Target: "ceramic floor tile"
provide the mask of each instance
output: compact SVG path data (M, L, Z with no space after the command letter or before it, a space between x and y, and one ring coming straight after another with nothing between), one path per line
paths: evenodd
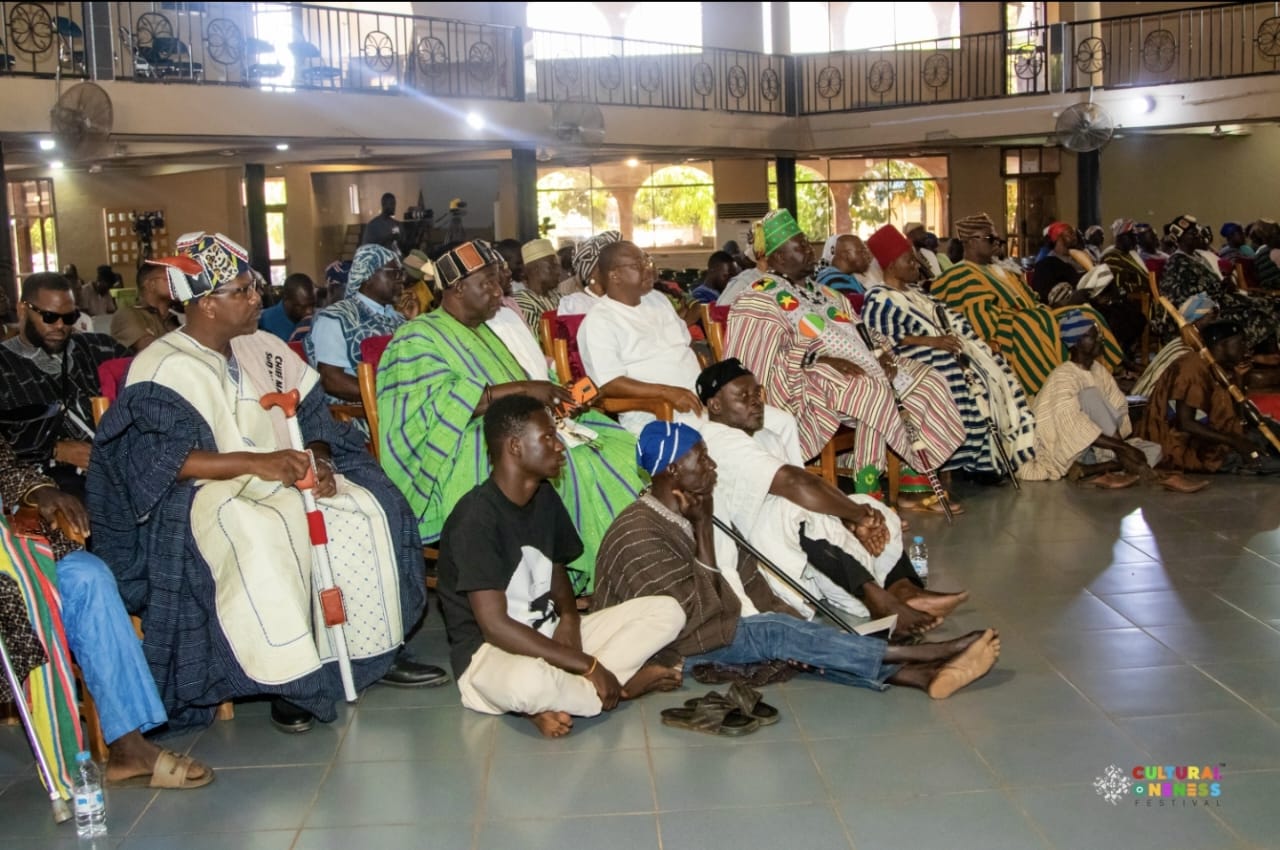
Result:
M1130 766L1143 763L1149 754L1106 717L1099 719L1053 723L1040 723L970 731L968 736L982 758L1004 783L1016 787L1027 785L1051 785L1090 782L1112 763Z
M1234 840L1218 821L1203 810L1195 811L1149 808L1144 805L1146 801L1127 794L1114 805L1101 798L1092 785L1050 788L1021 788L1013 790L1014 797L1058 850L1095 850L1099 848L1123 846L1127 850L1165 850L1175 847L1185 850L1216 850L1233 846Z
M1183 586L1173 590L1102 594L1100 599L1133 624L1141 627L1171 625L1184 625L1197 622L1228 621L1248 619L1248 615L1209 592L1199 587Z
M1256 585L1251 587L1235 586L1223 586L1215 589L1215 595L1225 602L1259 619L1266 620L1280 619L1280 585Z
M1135 628L1078 633L1058 633L1042 636L1039 649L1054 666L1067 671L1079 669L1115 669L1175 665L1182 661L1179 655L1143 630Z
M1200 622L1188 625L1150 627L1145 631L1188 661L1196 662L1241 661L1268 659L1280 661L1280 631L1255 621L1232 622Z
M495 757L489 778L485 818L490 820L654 812L654 802L648 759L643 751L621 750L604 755L590 752L499 755Z
M952 848L963 846L985 850L1033 850L1049 846L1016 805L1001 791L977 792L893 800L860 801L841 805L841 813L852 837L855 849L884 850L902 847L904 840L915 847Z
M613 850L655 850L659 847L657 823L655 815L616 815L609 816L532 820L489 821L482 824L478 844L479 850L508 850L515 847L521 850L560 850L564 848L609 848Z
M739 748L704 748L684 750L654 750L652 756L660 811L763 806L774 804L826 802L828 795L811 757L804 748L787 742Z
M1276 675L1277 666L1274 661L1254 661L1252 662L1210 662L1197 665L1205 674L1218 681L1256 708L1280 709L1280 676Z
M1096 709L1056 672L1009 674L998 665L987 678L997 684L985 688L971 687L959 692L944 702L950 716L962 727L983 729L1011 724L1062 721L1098 713Z
M351 722L337 754L338 762L416 761L437 758L484 758L489 754L499 719L466 710L460 706L393 710L361 711Z
M605 712L592 718L575 718L571 735L557 739L549 739L541 735L529 720L511 715L493 719L495 731L497 751L505 754L526 753L554 753L580 751L602 752L623 749L642 749L646 746L645 725L641 717L645 706L641 702L622 703L613 712ZM672 693L656 695L650 699L676 703L695 694L686 689Z
M315 723L311 731L303 734L284 733L272 726L266 716L255 716L251 718L237 718L238 722L215 722L192 744L191 755L216 768L302 765L307 764L317 765L325 764L332 760L347 726L336 723Z
M1212 810L1234 834L1249 842L1251 847L1273 849L1280 847L1280 834L1276 826L1276 800L1280 798L1280 772L1241 773L1235 774L1228 771L1223 775L1221 808Z
M990 789L996 787L996 777L983 763L970 743L957 733L945 728L939 731L924 729L910 735L883 736L852 740L816 742L811 749L836 801L851 802L863 799L900 799L905 797Z
M699 812L667 812L659 815L664 850L696 850L700 848L734 848L738 850L774 850L781 847L790 850L836 850L849 846L844 829L834 808L826 803L795 806L775 806L750 809L730 809Z
M0 834L7 838L31 838L43 840L56 840L68 836L75 838L74 823L55 824L49 799L36 775L15 780L0 796L0 825L4 826ZM125 835L158 794L151 789L107 789L106 794L108 828L115 837Z
M216 781L206 788L217 790L214 794L207 790L160 793L135 826L132 835L172 835L194 833L295 829L301 826L322 779L324 768L320 766L219 769Z
M471 821L429 821L424 824L389 826L368 826L326 829L304 829L299 834L292 850L406 850L418 847L429 847L433 850L472 850L475 827Z
M1161 714L1184 714L1212 710L1245 708L1244 703L1202 673L1189 666L1174 666L1115 670L1082 670L1070 674L1069 679L1104 711L1114 716L1147 716Z
M197 834L146 836L137 835L124 838L118 850L172 850L177 847L187 850L290 850L294 845L296 829L253 832L233 832L217 834ZM371 850L365 845L363 850Z
M1222 765L1228 771L1264 770L1275 769L1280 748L1280 727L1270 718L1249 710L1226 710L1176 716L1123 718L1117 721L1118 725L1147 750L1157 764L1208 765Z
M326 775L304 824L308 828L345 827L418 824L437 819L457 818L474 812L483 796L483 783L487 761L467 759L436 759L427 761L357 762L334 764Z
M871 735L908 733L944 721L946 716L940 701L931 700L921 691L903 687L891 687L888 691L880 692L823 682L820 687L800 689L788 692L787 699L805 736L812 739L829 738L858 738Z

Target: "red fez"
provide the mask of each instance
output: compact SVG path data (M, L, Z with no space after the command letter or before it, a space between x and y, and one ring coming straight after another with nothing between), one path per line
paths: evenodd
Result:
M1056 221L1049 225L1047 232L1048 237L1050 242L1055 242L1066 232L1074 229L1070 224L1060 221Z
M866 245L876 259L882 269L886 269L903 254L913 250L912 243L893 224L887 224L879 229L866 240Z

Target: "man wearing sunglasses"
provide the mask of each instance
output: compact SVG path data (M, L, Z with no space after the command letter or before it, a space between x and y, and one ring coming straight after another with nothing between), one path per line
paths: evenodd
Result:
M107 335L75 332L73 327L80 317L69 280L57 272L43 272L28 276L22 283L18 308L20 333L0 345L0 432L13 445L20 464L42 466L62 490L80 498L85 491L81 471L88 467L93 430L90 398L102 394L97 367L104 361L129 354Z

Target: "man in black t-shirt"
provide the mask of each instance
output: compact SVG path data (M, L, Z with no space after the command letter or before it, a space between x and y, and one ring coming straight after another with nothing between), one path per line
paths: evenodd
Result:
M509 395L494 401L484 412L485 437L494 468L491 477L461 498L447 519L441 537L438 586L451 650L451 661L465 707L491 715L512 712L527 715L544 735L557 738L572 730L572 716L592 716L652 690L671 690L681 685L679 670L644 663L678 636L686 620L678 603L667 597L640 597L600 613L579 616L565 565L581 555L583 545L563 504L546 479L559 476L566 454L551 415L543 403L525 395Z

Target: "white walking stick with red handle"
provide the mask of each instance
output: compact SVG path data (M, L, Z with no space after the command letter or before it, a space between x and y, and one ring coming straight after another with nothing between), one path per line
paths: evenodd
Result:
M324 517L317 504L313 492L317 478L313 456L311 466L306 476L295 485L300 491L304 500L312 550L313 584L336 653L345 696L347 702L355 702L357 697L343 625L347 619L341 589L334 584L327 547L328 540ZM292 449L306 451L302 433L295 417L300 398L298 390L294 389L287 392L266 394L259 401L266 411L278 406L285 415Z

